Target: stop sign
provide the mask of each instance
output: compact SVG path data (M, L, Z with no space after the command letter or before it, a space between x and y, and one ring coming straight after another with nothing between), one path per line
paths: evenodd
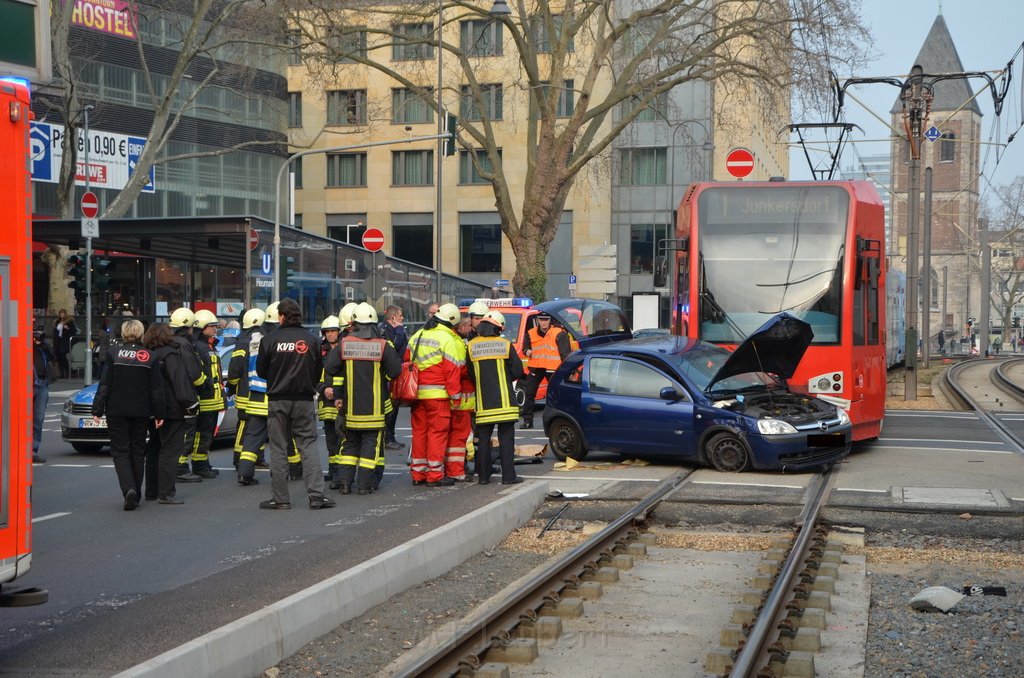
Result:
M95 218L98 213L98 199L95 193L88 191L82 195L80 206L83 216L90 219Z
M751 174L754 168L754 157L752 152L745 148L737 148L730 151L726 158L725 164L728 172L733 176L737 178L743 178Z
M370 252L376 252L381 250L384 245L384 234L379 228L367 228L362 236L362 246Z

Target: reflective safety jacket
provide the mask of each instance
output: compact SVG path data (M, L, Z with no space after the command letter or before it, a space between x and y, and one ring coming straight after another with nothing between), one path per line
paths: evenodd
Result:
M318 395L317 404L317 419L323 421L332 421L337 419L338 415L338 410L335 404L335 399L326 399L324 392L327 387L331 387L336 390L342 387L344 383L343 375L339 375L328 382L326 372L326 360L328 355L338 344L330 344L325 340L322 345L322 352L325 362L325 368L321 374L321 380L317 388Z
M545 334L541 335L536 327L530 329L523 347L524 351L529 350L528 364L530 368L545 369L553 372L571 351L569 336L562 328L551 326Z
M452 329L444 325L438 325L428 330L422 328L409 339L410 358L415 364L419 372L418 379L418 399L457 399L462 395L461 379L466 363L466 344Z
M342 339L337 347L328 354L324 368L325 374L332 377L340 373L344 378L344 395L345 427L352 429L381 429L385 427L386 405L389 401L388 383L401 371L401 360L391 343L384 339L371 336L370 327L367 332L357 331Z
M200 358L207 381L212 387L211 391L200 395L200 412L216 412L226 409L219 356L214 347L217 341L216 337L206 337L201 335L193 339L193 343Z
M500 336L478 336L469 341L468 347L471 376L476 385L476 423L481 424L514 421L519 417L519 409L514 394L513 381L522 378L524 374L522 361L510 341Z
M249 390L246 412L250 415L268 417L267 390L267 380L257 373L256 366L260 351L261 342L266 333L261 329L252 333L248 342L246 371Z
M476 403L475 392L476 390L475 385L470 373L468 361L461 371L460 380L460 394L457 400L453 398L452 407L453 410L466 411L474 412Z
M235 390L235 405L238 410L243 412L247 410L249 399L250 390L248 373L249 367L249 345L254 335L259 334L259 328L250 328L242 331L236 340L235 346L231 354L228 367L228 384Z

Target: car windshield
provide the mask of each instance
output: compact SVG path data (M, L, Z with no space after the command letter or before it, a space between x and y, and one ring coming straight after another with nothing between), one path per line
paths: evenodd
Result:
M677 356L677 369L701 390L706 391L709 385L731 353L711 343L700 342L690 349ZM773 377L762 372L749 372L729 377L715 383L710 394L721 397L744 392L763 391L780 385L779 381Z
M518 311L502 310L506 325L501 335L515 345L519 337L521 326L522 313Z

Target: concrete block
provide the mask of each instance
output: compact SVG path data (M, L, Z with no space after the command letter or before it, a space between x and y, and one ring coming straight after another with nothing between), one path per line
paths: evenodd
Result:
M781 562L772 560L762 560L758 565L757 569L758 573L772 576L776 576L780 570Z
M824 591L811 591L805 604L806 609L807 608L821 609L827 612L832 610L831 599L831 593Z
M750 583L750 587L757 590L767 591L772 588L774 577L764 574L759 574L754 576Z
M838 565L842 563L842 551L837 549L828 549L823 552L821 559L821 563L832 563Z
M733 623L723 625L720 635L720 644L726 648L735 649L739 647L740 642L746 638L742 625Z
M946 612L953 607L964 598L963 594L943 586L932 586L924 589L912 598L909 604L915 610L932 612L937 611Z
M787 552L792 549L793 541L789 539L780 538L773 540L771 548L774 549L780 549Z
M839 565L832 563L822 563L819 567L817 572L818 576L828 576L838 580L839 569Z
M798 628L796 636L791 639L790 649L794 651L815 653L821 651L821 641L820 630L816 628L805 628Z
M474 673L475 678L510 678L509 668L506 664L495 662L488 662L479 667Z
M737 605L733 609L730 621L733 623L738 624L750 623L754 621L756 617L756 607L745 605Z
M765 591L757 589L747 589L741 596L741 604L757 607L763 604L765 597Z
M780 548L773 548L765 553L764 560L773 562L780 563L785 561L788 555L788 550Z
M486 662L497 662L517 664L526 664L535 660L539 655L536 640L531 638L517 638L510 641L504 646L492 648L486 655Z
M822 630L826 628L826 614L824 610L816 609L805 609L802 616L799 618L798 623L801 628L808 628Z
M835 578L824 576L817 577L812 585L812 591L823 591L830 594L835 593Z
M596 581L585 581L574 587L566 587L562 592L563 598L578 598L594 600L600 598L603 593L603 587L601 583Z
M614 583L619 581L619 570L614 567L602 567L593 572L588 572L580 578L584 582Z
M646 532L639 535L637 539L638 542L645 544L649 546L657 546L657 535L649 532Z
M561 618L574 618L582 616L584 609L584 603L582 598L562 598L552 611L556 615Z
M734 664L734 660L732 654L732 650L725 648L717 648L710 651L706 657L704 667L707 672L717 675L724 675L728 673Z
M791 652L785 664L783 678L814 678L815 674L814 665L814 654L803 652Z
M610 560L610 565L621 570L629 570L633 568L634 560L632 556L625 554L617 554Z
M560 617L552 615L545 615L537 618L533 623L523 622L516 626L513 632L515 637L524 638L533 638L539 641L553 641L558 639L562 632L562 621Z
M627 545L625 553L632 556L647 556L647 545L639 542L634 542Z

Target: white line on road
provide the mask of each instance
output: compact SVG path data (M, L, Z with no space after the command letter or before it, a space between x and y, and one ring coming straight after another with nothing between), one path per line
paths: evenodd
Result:
M836 488L836 491L849 492L875 493L884 494L891 494L890 490L869 489L865 488Z
M1011 451L1007 450L985 450L954 448L930 447L913 447L885 445L875 445L870 448L871 451L882 450L919 451L934 451L964 453L998 454L1007 455L1015 454Z
M693 481L693 484L711 485L732 486L757 487L788 489L796 489L800 490L807 489L803 486L799 486L774 484L765 483L743 482L705 481Z
M885 417L894 417L919 418L923 417L932 418L961 419L977 419L976 415L971 413L959 414L936 414L932 412L921 412L917 413L911 412L906 412L898 413L891 411L887 411Z
M943 440L940 442L949 443L962 443L984 445L993 445L1002 446L1006 444L998 441L955 440ZM881 438L878 440L890 442L936 442L935 439L901 438L896 437L890 438Z
M617 481L640 482L661 482L665 478L633 478L611 477L579 476L569 476L561 473L556 475L529 475L519 474L521 477L531 479L545 479L554 482L554 479L559 478L567 480L573 480L588 481L592 480L599 481Z
M63 468L90 468L94 466L90 464L48 464L49 467L54 468L62 467Z
M65 516L70 515L70 512L57 512L59 513L49 514L44 516L36 517L32 519L32 523L35 523L51 519Z

